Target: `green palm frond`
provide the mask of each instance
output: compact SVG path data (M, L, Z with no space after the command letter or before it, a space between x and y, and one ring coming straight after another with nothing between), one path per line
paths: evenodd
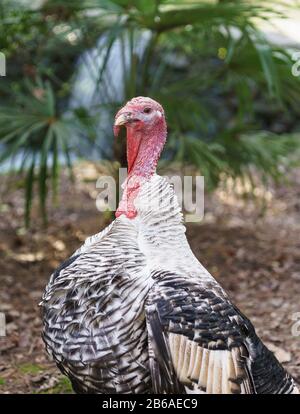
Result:
M34 183L37 181L41 212L46 221L47 180L51 177L53 195L55 199L57 194L59 170L59 158L65 157L68 166L71 168L71 159L69 143L73 127L70 121L57 114L56 102L52 87L49 82L44 83L40 81L36 85L28 84L29 91L25 94L19 94L16 98L15 104L8 107L0 107L0 143L4 148L0 158L0 163L8 159L18 155L21 160L18 172L26 174L25 183L25 216L27 226L30 220L30 213L32 201Z
M208 143L191 136L179 136L175 134L171 136L168 146L171 150L175 150L177 155L175 159L185 164L187 161L195 166L205 178L206 188L209 190L215 189L224 175L235 178L251 176L254 167L264 182L268 182L270 178L277 181L283 177L289 166L295 165L299 165L299 156L295 156L294 162L291 162L290 157L292 153L299 153L300 148L299 143L300 138L299 134L280 136L263 131L250 134L242 134L238 131L232 130L221 136L214 143Z

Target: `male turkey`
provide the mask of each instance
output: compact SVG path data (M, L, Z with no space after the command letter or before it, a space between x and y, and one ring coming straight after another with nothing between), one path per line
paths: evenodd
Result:
M297 389L291 377L257 336L251 323L232 303L222 288L194 256L187 241L181 213L173 189L165 179L155 174L156 165L166 139L167 131L163 108L151 98L139 97L131 100L116 115L114 130L117 136L121 125L127 128L128 177L125 184L124 194L116 214L117 218L103 231L91 237L65 262L53 273L42 300L44 328L43 335L47 350L55 360L60 370L69 377L77 393L296 393Z

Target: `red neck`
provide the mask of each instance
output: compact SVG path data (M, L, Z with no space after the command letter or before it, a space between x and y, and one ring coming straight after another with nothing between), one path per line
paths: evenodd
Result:
M165 119L162 116L161 119L156 122L155 126L140 129L129 126L127 128L127 149L128 171L128 177L125 186L123 196L116 213L117 217L124 213L129 218L134 218L137 213L134 203L140 189L140 178L144 178L149 179L155 172L158 160L166 140L167 130Z
M131 128L130 125L127 129L127 149L128 171L128 176L139 176L147 178L150 178L155 172L158 160L166 140L167 134L167 126L163 117L153 126L148 128L138 129Z

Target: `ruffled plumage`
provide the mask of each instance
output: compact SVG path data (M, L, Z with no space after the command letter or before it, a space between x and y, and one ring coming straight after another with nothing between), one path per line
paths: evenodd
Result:
M52 355L61 371L71 379L75 391L81 393L286 393L297 392L293 380L257 336L251 323L230 301L226 293L194 256L187 242L181 212L172 188L165 179L155 175L149 180L145 180L137 202L138 215L133 221L122 215L102 232L88 239L52 276L44 294L42 303L44 324L43 337L48 353ZM161 199L161 204L148 203L156 197Z

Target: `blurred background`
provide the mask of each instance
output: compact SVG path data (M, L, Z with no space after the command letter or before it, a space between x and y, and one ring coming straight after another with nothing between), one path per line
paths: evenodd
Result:
M187 234L193 250L199 259L227 290L234 301L251 319L265 342L299 382L300 378L300 337L291 334L299 307L300 281L299 224L300 140L300 10L298 1L184 0L2 0L0 6L0 64L6 64L5 76L0 77L0 310L7 315L7 336L0 339L0 393L69 393L71 389L67 380L60 376L46 355L40 337L41 326L38 305L44 287L52 271L90 235L102 229L114 216L96 210L96 179L103 174L116 175L119 166L126 167L125 139L114 140L112 132L113 117L117 109L133 96L142 95L156 99L164 106L169 128L168 140L159 168L160 173L201 174L205 179L205 216L202 222L188 225Z

